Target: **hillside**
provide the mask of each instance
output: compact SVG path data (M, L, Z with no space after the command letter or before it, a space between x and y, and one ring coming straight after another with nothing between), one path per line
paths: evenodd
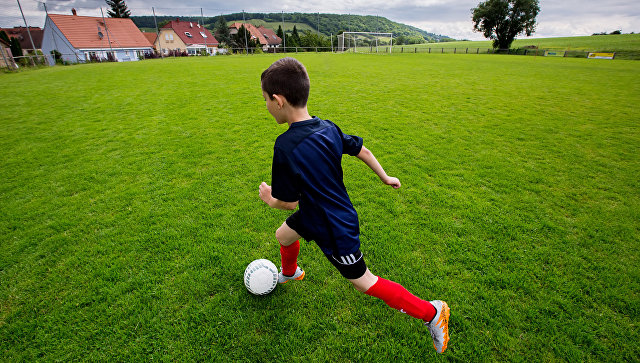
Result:
M411 43L437 42L453 40L447 36L431 33L415 27L392 21L384 17L336 14L298 13L244 13L245 21L277 30L283 23L284 17L284 30L290 32L295 24L299 31L317 31L326 36L335 35L345 31L364 31L393 32L395 37L403 36ZM132 16L131 18L139 28L155 28L153 16ZM223 15L227 22L243 20L243 12ZM204 25L209 29L213 29L219 17L204 17ZM157 16L156 19L159 24L176 18L176 16ZM197 22L202 22L201 17L179 17L183 20Z

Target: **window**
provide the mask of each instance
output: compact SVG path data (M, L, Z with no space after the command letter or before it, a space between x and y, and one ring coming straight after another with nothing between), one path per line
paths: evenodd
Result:
M171 42L172 41L174 40L173 34L169 34Z
M166 33L165 36L165 40L169 41L167 40L171 39L169 37L170 34Z
M185 35L191 38L192 36L190 32L185 32Z
M207 38L207 36L204 32L200 32L200 34L201 34L203 38Z

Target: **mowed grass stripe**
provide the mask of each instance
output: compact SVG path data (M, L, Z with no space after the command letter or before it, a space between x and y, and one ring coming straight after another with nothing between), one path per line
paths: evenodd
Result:
M619 34L615 35L601 35L566 37L538 38L523 37L515 40L512 44L511 48L523 48L529 46L535 46L541 49L567 50L600 52L607 51L636 51L640 50L640 34ZM398 49L404 47L406 51L416 48L432 48L433 53L443 48L446 50L456 48L459 52L463 53L466 48L475 53L477 48L480 48L480 53L493 48L491 40L484 40L482 41L461 41L404 45L394 45L394 51L398 51Z
M156 60L122 64L93 64L3 75L0 177L0 354L4 360L136 359L269 361L290 358L346 361L417 360L437 356L421 324L352 289L331 267L313 243L303 243L300 265L308 272L304 282L279 287L269 297L249 296L241 281L245 265L257 258L280 259L273 233L288 214L263 206L256 193L259 182L269 181L273 141L287 128L276 125L265 109L259 86L259 74L277 58L266 55ZM298 54L312 77L310 113L335 121L346 132L361 135L390 174L399 177L404 186L397 191L381 184L370 170L352 157L344 160L345 182L361 219L363 249L372 272L399 282L421 297L446 299L452 308L450 348L444 357L472 360L634 360L640 355L638 330L639 150L637 104L640 94L639 71L634 61L596 62L578 59L444 55L362 55Z

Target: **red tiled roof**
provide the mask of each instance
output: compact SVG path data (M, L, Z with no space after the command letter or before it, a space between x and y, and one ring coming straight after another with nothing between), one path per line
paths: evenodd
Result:
M153 46L157 38L157 33L153 32L142 32L142 33Z
M269 28L265 28L263 25L256 29L264 36L270 45L277 45L282 43L282 39L276 35L276 34L273 30Z
M197 23L186 21L182 21L178 20L171 21L162 28L169 28L173 29L183 42L188 46L197 44L197 45L218 46L219 42L214 37L209 30ZM206 38L202 37L202 33L206 34ZM192 36L189 36L185 33L188 33Z
M274 45L281 44L282 40L281 38L277 37L275 33L272 29L268 29L263 26L257 28L253 25L249 23L244 24L242 23L233 23L228 27L234 28L239 30L242 25L248 30L251 35L251 38L257 40L259 44L264 45Z
M49 14L48 16L72 45L75 49L100 48L129 48L152 47L149 41L135 25L131 19L127 18L103 18L106 23L106 28L102 17L91 17L71 15ZM110 46L108 40L112 41Z

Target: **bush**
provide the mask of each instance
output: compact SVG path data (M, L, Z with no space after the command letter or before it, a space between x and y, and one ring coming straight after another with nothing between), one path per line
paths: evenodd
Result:
M50 52L53 57L55 63L58 64L62 64L63 62L62 58L62 54L58 51L57 50L53 50Z

